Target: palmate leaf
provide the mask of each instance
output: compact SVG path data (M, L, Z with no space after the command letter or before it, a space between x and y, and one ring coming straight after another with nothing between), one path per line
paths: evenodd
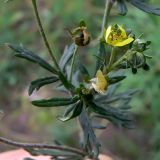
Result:
M32 101L32 104L39 107L51 107L64 106L76 103L79 99L78 97L73 97L71 98L57 98L45 99Z
M60 120L64 122L72 119L80 115L82 111L83 107L83 103L82 102L78 102L69 108L67 108L67 111L66 109L64 116L63 117L59 117L59 121Z
M150 5L145 2L144 2L141 0L127 0L127 1L139 9L145 12L153 14L158 15L160 16L160 8L157 8Z
M15 56L17 56L17 57L26 59L34 63L37 63L38 64L45 69L55 74L56 74L58 73L56 69L53 68L50 64L40 57L32 52L33 51L30 51L20 46L15 45L11 44L5 44L14 51L16 52Z
M95 135L94 130L93 130L91 121L88 116L85 110L84 111L84 107L79 117L80 124L82 128L84 136L84 146L85 150L86 150L93 154L93 156L92 154L93 158L97 159L99 154L100 143L98 141Z
M108 92L108 94L96 97L94 101L98 103L103 103L105 104L116 103L114 102L119 103L117 102L122 101L122 104L126 104L129 103L132 97L132 95L133 95L139 91L137 90L128 90L128 91L120 93L115 94L114 92L114 94L110 94L110 92Z
M42 86L56 82L60 79L59 78L55 76L53 76L49 77L41 78L31 82L28 92L29 95L31 95L36 88L37 92Z
M127 111L129 110L122 110L118 108L113 107L100 104L99 104L95 102L91 104L91 107L93 111L94 112L98 114L97 117L109 120L111 122L118 127L122 127L130 129L131 128L133 128L133 118L129 112Z

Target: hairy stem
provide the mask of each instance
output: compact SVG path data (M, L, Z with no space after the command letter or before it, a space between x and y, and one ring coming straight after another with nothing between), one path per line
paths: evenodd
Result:
M75 61L78 48L78 46L76 44L75 47L72 59L71 64L71 68L70 72L69 81L72 82L73 72Z
M74 153L80 155L84 157L84 155L85 157L87 153L84 152L78 149L73 148L65 146L59 146L47 144L43 144L35 143L36 144L30 143L23 143L17 142L1 137L0 138L0 142L3 143L14 146L19 147L21 147L25 149L31 148L36 149L51 149L63 151L68 152Z
M38 10L36 0L32 0L32 2L35 14L39 29L41 34L46 47L54 63L54 64L59 71L60 71L60 70L59 66L55 57L48 41L42 25Z
M108 25L108 21L111 9L114 3L114 0L106 0L106 2L104 14L102 24L101 30L100 39L101 40L103 41L105 29L105 25L106 27Z

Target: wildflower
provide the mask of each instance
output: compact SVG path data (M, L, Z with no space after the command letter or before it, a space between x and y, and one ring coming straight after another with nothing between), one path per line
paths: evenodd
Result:
M101 70L98 70L96 74L96 78L94 78L89 81L93 82L91 83L93 87L95 90L96 91L99 93L103 94L104 93L106 88L107 88L107 81Z
M107 28L105 37L106 43L107 43L112 46L117 46L119 47L124 46L130 43L135 39L131 37L128 37L126 33L126 32L123 27L120 26L116 24L111 26L110 26Z

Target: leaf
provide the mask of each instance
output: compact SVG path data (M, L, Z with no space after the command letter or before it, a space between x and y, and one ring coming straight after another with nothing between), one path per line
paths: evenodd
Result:
M115 76L111 77L108 77L108 80L109 84L114 84L123 80L127 77L125 76Z
M60 79L59 78L55 76L53 76L49 77L41 78L31 82L28 92L30 96L36 88L37 92L42 86L56 82Z
M102 41L101 43L100 41L99 46L97 57L101 57L99 58L101 59L97 58L96 67L96 71L100 69L103 70L103 67L106 63L106 54L105 45Z
M22 159L25 160L34 160L36 159L25 157L27 158Z
M69 47L67 46L65 47L64 52L60 60L59 64L62 71L64 71L66 66L72 57L75 49L75 43L72 43Z
M43 155L45 156L49 156L53 157L50 159L54 158L54 160L81 160L82 158L83 157L75 153L70 153L66 151L63 150L62 152L61 150L45 149L41 148L43 149L34 148L36 149L32 148L26 148L28 149L24 149L32 155L35 156ZM30 159L25 159L28 160Z
M127 1L139 9L145 12L153 14L158 15L160 16L160 8L158 8L151 6L150 5L146 3L141 1L142 0L127 0Z
M131 128L133 128L133 118L128 111L120 110L120 109L109 106L99 106L101 105L95 102L91 104L91 107L94 112L98 114L100 114L96 117L107 119L108 120L118 127L122 127L130 129Z
M88 151L89 149L90 153L92 153L94 158L97 159L99 154L99 150L100 144L97 139L95 135L94 130L93 130L91 122L85 110L84 111L84 107L79 117L79 120L83 131L84 137L84 148Z
M75 97L71 98L57 98L45 99L32 101L32 104L39 107L52 107L63 106L72 104L77 102L79 98L78 97Z
M37 63L38 64L45 69L55 74L57 74L57 70L53 68L50 64L43 59L37 55L36 56L33 52L26 49L20 46L9 44L5 44L14 51L16 52L15 56L17 56L17 57L26 59L34 63Z
M62 83L65 87L66 88L71 91L73 91L75 87L70 83L62 72L59 72L59 79L60 79Z
M76 65L76 70L80 72L82 74L82 78L87 82L91 79L90 75L85 65L79 61Z
M120 15L124 15L123 16L127 14L127 10L128 11L125 3L124 0L117 0L117 4L118 10Z
M81 20L79 23L79 27L86 27L86 24L84 20Z
M67 111L63 117L59 117L60 120L64 122L72 119L80 115L82 111L83 105L83 103L79 102L72 107L74 108L70 108L72 109L67 113ZM72 110L72 112L69 116L69 114Z
M127 92L119 93L114 95L112 94L108 96L108 94L103 96L100 96L96 98L95 99L96 102L109 104L110 103L116 102L120 100L123 101L127 101L127 102L131 100L132 96L133 95L139 91L137 90L128 90Z

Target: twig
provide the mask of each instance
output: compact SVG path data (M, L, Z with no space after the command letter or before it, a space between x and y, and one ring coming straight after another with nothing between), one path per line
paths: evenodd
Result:
M14 146L19 147L21 147L25 149L31 148L40 149L51 149L64 151L68 152L75 153L84 157L84 155L85 157L87 153L84 152L78 149L73 148L69 147L59 146L47 144L33 143L24 143L16 142L6 138L2 137L0 137L0 142L3 143Z
M34 8L35 14L39 29L45 44L46 48L47 48L50 55L57 69L60 71L60 68L54 55L48 41L42 25L38 11L36 0L32 0L32 3Z
M114 1L115 0L106 0L106 2L104 14L102 24L100 38L100 40L103 40L104 35L105 27L106 26L108 25L108 21L111 9L113 5Z

